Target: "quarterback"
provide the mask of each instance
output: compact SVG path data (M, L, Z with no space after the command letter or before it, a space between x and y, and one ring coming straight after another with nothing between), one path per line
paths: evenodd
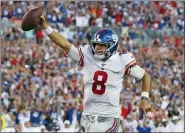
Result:
M118 37L115 32L110 29L106 28L101 29L97 31L91 41L90 45L85 45L78 48L74 47L66 38L53 30L46 21L45 17L42 14L40 26L43 30L53 42L65 50L69 57L79 62L78 65L81 66L84 74L84 102L83 100L84 108L81 120L81 124L85 129L86 132L117 132L118 130L119 124L120 110L119 106L120 92L122 88L122 82L124 77L129 75L142 80L142 87L140 107L143 112L147 112L150 107L149 99L150 85L150 77L148 73L142 68L138 65L134 57L131 53L127 52L121 53L117 52L118 44Z

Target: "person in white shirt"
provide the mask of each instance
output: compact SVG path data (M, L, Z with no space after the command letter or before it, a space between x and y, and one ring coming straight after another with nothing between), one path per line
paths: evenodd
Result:
M20 132L35 132L29 128L31 128L31 123L28 121L24 122L26 123L21 124L22 126L22 131Z
M77 118L75 112L74 112L72 124L71 122L71 125L69 120L65 120L64 123L60 115L59 117L58 118L57 124L58 124L60 128L59 132L75 132L76 122L77 124Z
M123 121L123 132L137 132L137 130L138 122L132 118L132 117L130 114L126 116L128 117L124 120Z
M47 132L46 128L43 124L41 127L40 125L40 132L43 133Z

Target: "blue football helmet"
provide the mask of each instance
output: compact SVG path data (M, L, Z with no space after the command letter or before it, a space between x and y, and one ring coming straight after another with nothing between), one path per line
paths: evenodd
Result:
M112 30L107 28L103 28L99 30L94 34L94 35L91 41L91 46L93 53L95 57L96 58L101 60L102 59L109 57L115 53L116 53L118 46L118 37L116 33ZM95 53L95 48L96 44L100 44L105 45L107 46L107 50L103 53L105 54L99 55Z

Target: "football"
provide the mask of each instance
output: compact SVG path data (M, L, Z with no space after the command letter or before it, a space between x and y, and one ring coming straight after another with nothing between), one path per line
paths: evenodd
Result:
M35 8L30 10L26 13L25 14L22 19L21 27L23 31L27 31L31 30L35 28L39 25L40 21L40 16L42 15L42 11L41 8Z

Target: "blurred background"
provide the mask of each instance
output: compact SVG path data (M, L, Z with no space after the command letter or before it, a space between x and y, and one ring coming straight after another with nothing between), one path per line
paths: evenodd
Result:
M151 131L157 132L162 130L165 124L170 125L170 132L183 131L184 119L184 44L184 2L176 1L167 2L149 1L115 2L101 1L97 2L51 1L38 2L30 1L6 1L8 2L1 1L1 32L1 106L0 110L1 114L1 131L8 132L12 132L17 131L21 132L30 131L45 132L54 130L58 130L57 124L62 132L68 127L77 132L80 128L79 124L81 115L83 108L83 74L78 66L67 56L65 52L52 42L42 31L39 27L31 31L26 32L22 31L20 27L22 17L27 11L36 7L42 6L43 10L48 21L53 28L68 39L71 43L77 47L89 43L95 31L103 27L111 28L119 35L119 51L127 50L134 54L139 65L143 67L151 75L152 81L151 87L153 96L152 94L151 100L154 112L149 112L146 126L151 128ZM120 118L126 121L128 115L137 122L139 127L144 128L142 122L139 118L138 108L141 89L141 84L137 79L126 77L123 81L123 90L121 91L120 106Z

